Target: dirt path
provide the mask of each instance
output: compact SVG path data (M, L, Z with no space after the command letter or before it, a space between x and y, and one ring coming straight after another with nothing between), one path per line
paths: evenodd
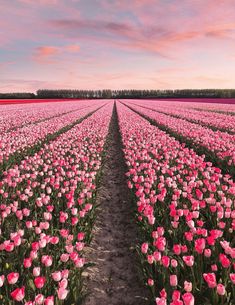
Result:
M128 190L125 179L125 167L121 147L120 136L118 130L117 119L116 115L113 115L110 129L108 150L103 171L103 176L100 188L98 194L98 203L100 206L96 223L94 238L92 242L88 257L90 261L95 263L95 266L88 269L88 277L87 286L89 294L83 305L144 305L148 304L146 296L147 290L139 280L137 266L138 258L134 249L137 238L137 230L133 215L134 215L133 209L130 201L128 197Z

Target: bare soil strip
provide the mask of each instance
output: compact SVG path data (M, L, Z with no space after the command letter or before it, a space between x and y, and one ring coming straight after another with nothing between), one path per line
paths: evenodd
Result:
M129 193L126 182L125 175L126 170L123 156L116 112L115 107L110 125L110 130L108 138L107 152L103 169L103 173L101 181L101 185L98 191L97 202L99 207L97 208L98 216L96 223L94 235L90 248L88 250L88 257L89 261L93 262L94 266L88 268L86 272L88 295L83 304L87 305L144 305L149 304L146 296L148 292L146 287L140 281L139 273L137 269L138 259L135 249L138 233L134 218L134 208L128 195Z

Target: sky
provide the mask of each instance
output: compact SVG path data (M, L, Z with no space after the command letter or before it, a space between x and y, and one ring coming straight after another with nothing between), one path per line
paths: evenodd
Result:
M39 89L147 89L220 88L235 88L235 0L0 0L1 17L0 22L0 92L34 92Z

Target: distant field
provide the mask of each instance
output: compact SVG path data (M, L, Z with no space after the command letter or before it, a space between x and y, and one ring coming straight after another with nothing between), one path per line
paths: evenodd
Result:
M73 100L74 99L49 99L51 100L43 99L0 99L0 105L15 104L20 104L37 103L54 102L61 102ZM74 101L78 101L77 99Z
M22 304L69 305L80 304L89 289L104 295L103 290L97 290L96 285L110 285L115 282L124 289L131 289L132 294L144 297L145 291L149 290L147 299L153 304L206 305L234 305L235 291L235 100L129 100L0 100L0 303L4 305ZM142 271L143 283L137 283L137 265ZM133 283L132 287L125 287L127 278ZM115 299L115 304L122 304L121 300Z

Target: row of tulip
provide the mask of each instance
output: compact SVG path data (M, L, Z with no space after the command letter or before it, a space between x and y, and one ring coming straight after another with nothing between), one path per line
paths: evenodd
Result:
M0 113L0 133L2 134L10 130L25 126L26 125L31 124L49 119L52 117L57 116L89 106L90 102L86 102L82 101L78 103L73 101L74 102L70 102L40 103L11 105L1 106Z
M219 99L214 103L208 104L208 103L201 105L197 103L190 103L189 107L194 109L195 110L201 111L201 109L211 112L228 114L233 115L235 115L235 103L231 102L230 104L228 101L228 100ZM225 104L221 103L221 101L223 102L224 100Z
M136 105L141 106L149 109L179 118L187 120L194 123L198 123L210 128L214 130L218 130L227 132L233 134L235 133L235 117L227 114L210 112L203 110L203 104L201 110L197 111L193 109L189 109L185 102L182 108L182 103L172 102L171 103L167 102L163 103L164 102L150 101L137 101L130 102Z
M65 126L70 124L79 119L85 116L89 113L93 111L104 104L104 100L97 105L97 103L92 104L88 107L78 107L77 105L78 110L73 111L63 115L54 117L50 119L42 121L39 123L27 125L23 127L18 128L2 134L0 140L0 164L7 163L9 157L17 152L20 153L32 146L39 143L47 136L55 133ZM65 103L63 107L66 107Z
M143 237L143 242L139 246L139 250L146 281L152 292L156 305L226 305L233 305L235 298L235 243L234 239L235 223L235 182L227 175L222 175L220 169L205 161L203 156L197 155L192 149L188 149L174 138L151 124L119 102L117 108L120 132L122 137L124 155L128 169L127 176L129 188L137 205L137 217Z
M147 117L153 121L160 126L171 132L177 136L182 137L183 141L187 141L197 148L199 148L202 152L206 152L208 156L214 154L214 159L213 161L219 164L223 164L230 173L235 174L235 136L224 132L218 131L214 131L208 128L202 126L198 124L189 122L183 119L175 118L171 116L138 106L134 105L130 103L125 103L133 109L138 112Z
M186 99L162 100L161 101L168 104L172 103L173 108L176 101L177 103L180 107L184 107L189 109L193 109L201 111L202 110L207 111L211 111L217 113L230 113L234 115L235 113L235 99L223 99L221 98L217 99L213 99L207 98L209 99L203 98L194 98L190 99Z
M109 103L83 121L44 146L32 156L26 157L21 162L3 173L3 177L0 184L0 304L7 305L20 303L27 305L77 304L82 292L82 273L87 263L84 253L84 247L90 240L91 230L94 218L94 205L99 174L101 168L102 156L112 112L112 103Z

